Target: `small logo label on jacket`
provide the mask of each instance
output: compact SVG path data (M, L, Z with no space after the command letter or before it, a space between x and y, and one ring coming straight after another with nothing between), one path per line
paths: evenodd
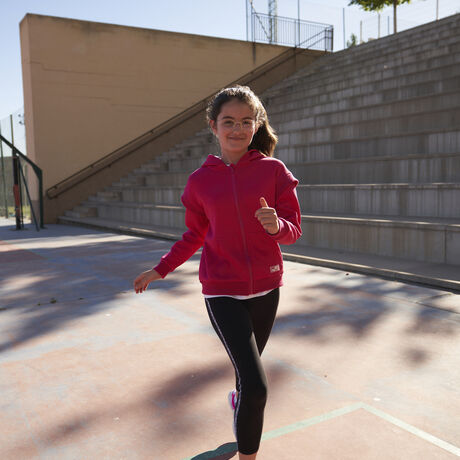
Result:
M278 265L273 265L275 266L271 266L270 269L270 273L274 273L275 272L280 271L280 266Z

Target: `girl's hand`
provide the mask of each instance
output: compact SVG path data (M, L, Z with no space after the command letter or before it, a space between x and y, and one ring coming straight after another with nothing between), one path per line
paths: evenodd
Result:
M157 281L155 280L161 279L161 275L155 270L151 269L140 274L134 281L134 289L136 293L140 293L144 292L147 288L150 282Z
M265 230L270 234L274 234L278 233L279 229L279 223L277 214L275 209L269 207L264 197L260 198L261 208L256 211L255 216L259 221Z

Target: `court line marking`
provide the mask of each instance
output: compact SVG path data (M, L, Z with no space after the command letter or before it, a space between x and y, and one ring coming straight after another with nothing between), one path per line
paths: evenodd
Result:
M378 409L363 402L359 402L324 414L307 419L267 432L262 435L262 441L276 438L304 428L318 424L356 411L362 409L418 437L459 457L460 457L460 448L455 446L432 435ZM191 460L196 457L188 457L182 460ZM220 454L226 453L224 449Z
M405 422L378 409L372 406L370 406L364 403L361 403L363 408L367 411L409 432L415 435L420 438L425 440L459 457L460 457L460 448L455 446L432 435Z
M262 440L272 439L289 433L301 429L353 412L360 409L363 409L372 414L409 432L414 435L439 447L459 457L460 457L460 448L459 448L428 433L409 424L374 407L361 402L315 417L298 422L266 433L262 436Z
M262 440L267 440L282 436L297 430L305 428L322 422L327 421L332 419L355 411L362 408L362 403L357 403L352 405L339 409L314 417L297 422L293 424L289 425L267 432L262 435Z

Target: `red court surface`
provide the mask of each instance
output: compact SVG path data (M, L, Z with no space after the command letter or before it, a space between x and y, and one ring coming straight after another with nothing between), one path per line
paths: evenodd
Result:
M140 296L132 291L132 281L137 274L153 265L172 242L102 232L53 224L38 233L32 228L17 233L11 221L0 221L0 460L37 459L134 459L175 460L236 458L231 413L227 405L227 392L234 387L234 374L229 360L210 324L197 277L199 254ZM260 460L310 460L415 460L448 459L460 457L460 295L444 291L286 261L285 278L277 320L263 357L269 383L269 398L266 409Z

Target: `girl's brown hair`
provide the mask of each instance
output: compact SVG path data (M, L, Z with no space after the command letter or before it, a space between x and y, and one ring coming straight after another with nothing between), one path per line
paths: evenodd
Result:
M273 155L278 139L273 128L269 124L267 113L261 101L248 86L235 85L235 86L223 89L218 92L209 103L206 112L208 124L212 120L215 122L221 110L222 105L231 100L236 99L248 105L254 112L257 130L248 149L256 149L268 157Z

